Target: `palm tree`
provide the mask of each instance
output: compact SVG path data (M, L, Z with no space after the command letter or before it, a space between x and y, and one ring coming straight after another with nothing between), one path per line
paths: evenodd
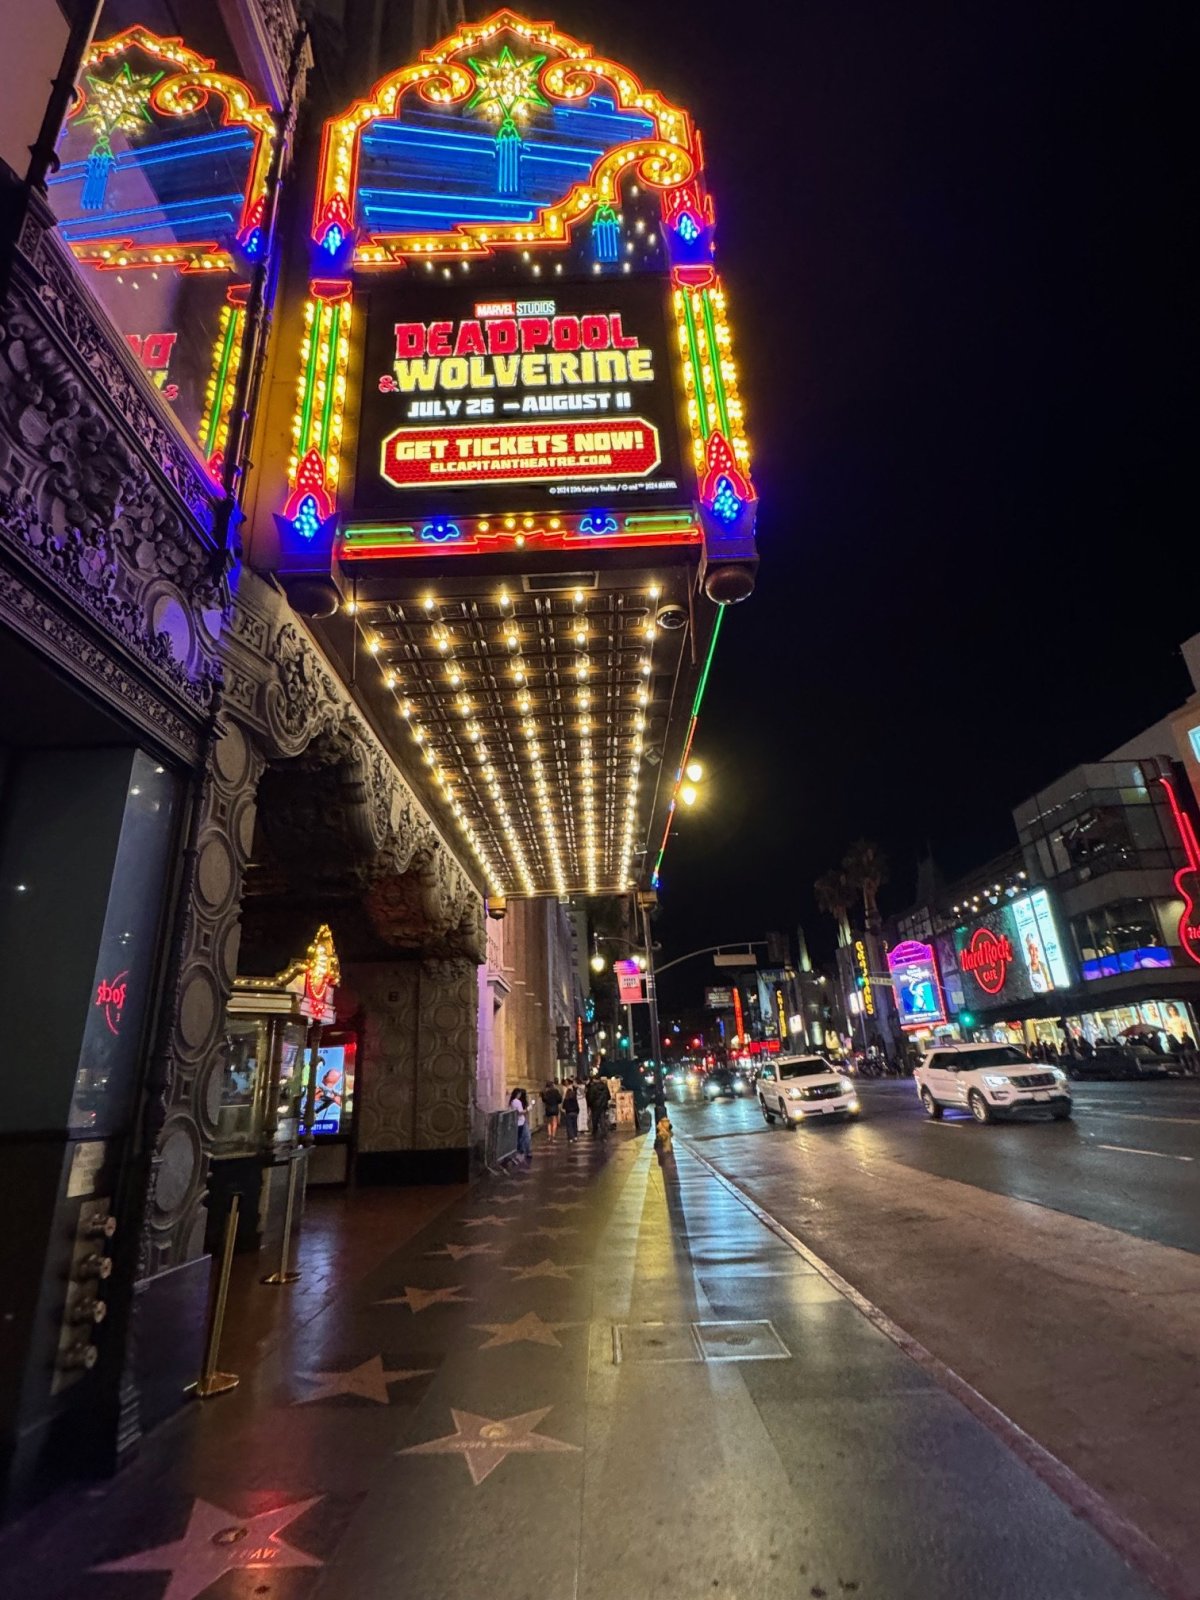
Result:
M843 870L836 869L827 872L815 881L813 886L818 908L833 918L838 925L838 941L840 946L848 946L851 942L851 931L849 919L849 909L856 888Z
M852 887L862 894L866 926L869 932L878 932L880 921L877 900L878 889L889 879L889 864L881 848L873 841L861 839L850 845L843 860L842 871Z

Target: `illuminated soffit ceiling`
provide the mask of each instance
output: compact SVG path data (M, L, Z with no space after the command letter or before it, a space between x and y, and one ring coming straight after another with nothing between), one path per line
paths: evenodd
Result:
M359 647L373 659L392 706L386 710L404 725L436 808L450 815L453 842L474 858L491 894L604 894L632 887L653 806L682 652L687 639L686 600L640 572L615 578L616 586L565 587L559 577L545 593L533 588L537 579L490 580L487 592L449 594L444 584L402 599L358 604ZM670 575L672 591L687 581L679 570Z

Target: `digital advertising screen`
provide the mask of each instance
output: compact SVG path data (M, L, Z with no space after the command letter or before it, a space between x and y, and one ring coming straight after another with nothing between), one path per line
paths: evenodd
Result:
M318 1051L313 1117L313 1132L315 1136L338 1134L348 1123L352 1107L353 1085L353 1051L341 1045L320 1047ZM304 1096L301 1107L307 1105L307 1070L306 1066ZM302 1123L300 1133L308 1131Z
M917 941L905 941L888 952L887 960L902 1029L911 1030L933 1026L946 1021L946 1013L934 950L930 945Z
M449 286L415 285L405 278L380 280L369 287L353 512L356 518L546 511L585 512L595 507L633 509L690 503L695 487L685 479L680 449L681 417L663 284L648 279L566 283L485 295L465 280Z
M1072 977L1047 892L1043 889L998 906L955 932L955 946L965 999L970 1008L982 1008L1015 1000L1032 999L1071 985Z

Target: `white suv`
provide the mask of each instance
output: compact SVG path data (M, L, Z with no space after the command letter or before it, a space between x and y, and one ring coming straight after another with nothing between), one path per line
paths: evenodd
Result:
M858 1115L860 1108L856 1087L852 1080L840 1073L821 1057L780 1056L764 1060L757 1083L757 1096L767 1124L773 1124L777 1115L789 1128L803 1121L833 1115L847 1116Z
M996 1117L1029 1110L1049 1110L1056 1121L1072 1116L1071 1088L1065 1073L1056 1066L1032 1061L1020 1048L994 1044L961 1044L928 1050L913 1075L924 1108L931 1118L940 1118L947 1107L968 1110L978 1123L988 1123Z

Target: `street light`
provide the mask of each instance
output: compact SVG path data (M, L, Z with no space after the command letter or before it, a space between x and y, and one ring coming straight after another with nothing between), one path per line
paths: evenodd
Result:
M593 971L598 974L603 973L606 967L606 961L603 955L597 950L593 954L590 960L590 964Z

